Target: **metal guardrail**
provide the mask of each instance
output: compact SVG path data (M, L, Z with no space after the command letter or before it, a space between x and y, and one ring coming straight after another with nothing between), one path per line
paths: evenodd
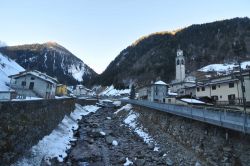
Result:
M133 104L150 108L161 111L180 116L196 120L207 123L226 128L250 134L250 126L248 122L250 122L250 116L249 114L245 114L242 112L234 112L228 111L224 109L219 109L213 110L194 108L185 106L177 105L162 103L156 103L148 101L138 100L122 100L122 102ZM244 119L246 115L246 122Z

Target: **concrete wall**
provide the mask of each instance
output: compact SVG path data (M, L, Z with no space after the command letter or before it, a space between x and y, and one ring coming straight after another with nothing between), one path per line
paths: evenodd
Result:
M140 114L138 119L143 126L150 134L156 141L163 142L169 138L169 136L173 138L177 143L189 148L194 151L196 155L200 157L206 161L207 165L241 165L245 166L249 165L250 161L249 155L250 153L250 136L237 132L230 130L228 130L204 123L176 116L166 113L143 107L140 107L133 105L134 109L132 109Z
M69 98L71 99L55 99L45 100L23 101L12 101L0 102L0 161L1 165L8 165L14 161L28 150L46 135L50 134L53 129L61 122L65 115L69 115L73 111L75 107L75 99Z

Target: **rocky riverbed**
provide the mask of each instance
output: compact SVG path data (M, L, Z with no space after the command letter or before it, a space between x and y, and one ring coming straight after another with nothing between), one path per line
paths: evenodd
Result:
M74 134L78 141L72 142L72 147L68 151L68 156L65 158L63 163L59 163L55 159L51 161L52 165L70 165L89 166L129 165L143 166L146 165L169 165L167 166L176 165L204 165L202 158L199 158L193 150L180 144L170 136L170 135L163 140L156 140L148 133L147 129L142 126L137 119L139 115L135 112L134 112L132 108L125 107L118 110L111 108L102 108L95 112L83 117L79 124L79 128Z

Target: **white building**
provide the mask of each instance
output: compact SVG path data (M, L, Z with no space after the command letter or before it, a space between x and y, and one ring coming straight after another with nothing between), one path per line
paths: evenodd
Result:
M154 102L165 102L166 95L167 97L168 95L168 86L165 82L161 81L156 81L155 83L138 88L138 99L144 100L148 100Z
M32 71L27 71L21 72L17 74L9 76L11 79L10 84L10 88L14 89L17 93L17 95L22 97L23 98L27 97L25 96L34 97L41 97L47 99L51 99L55 98L56 84L57 86L58 81L54 78L49 76L44 73L39 72L39 71L34 70Z
M91 93L91 90L86 88L85 86L81 85L76 85L76 87L73 91L73 94L76 96L85 96L89 94L90 91Z
M151 101L160 102L165 102L165 99L168 94L168 86L165 82L161 81L156 81L155 83L151 85L151 89L150 93L151 93L149 100Z
M233 73L233 74L222 76L211 78L207 80L202 81L198 81L200 82L197 86L189 88L189 92L194 91L197 98L206 97L212 98L216 103L217 104L225 104L223 105L232 104L242 104L243 102L243 98L241 84L240 78L239 80L240 74L238 73ZM244 83L244 88L246 101L250 106L250 75L249 71L246 71L242 73L244 80L243 85Z

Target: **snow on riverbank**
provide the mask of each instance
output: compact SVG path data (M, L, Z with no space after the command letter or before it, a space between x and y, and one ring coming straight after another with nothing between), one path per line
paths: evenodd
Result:
M48 164L50 164L49 160L53 158L57 158L59 160L58 161L62 162L63 160L67 155L66 151L71 147L70 141L75 141L75 138L73 136L73 131L77 129L78 127L78 121L84 116L90 113L91 112L96 112L99 108L99 107L91 105L86 106L82 106L78 104L74 105L76 106L75 110L69 115L71 116L65 116L61 123L59 124L57 128L52 131L50 135L46 136L41 140L39 141L37 145L33 146L31 149L31 154L28 155L23 158L13 165L14 166L29 166L40 165L42 160L45 159Z
M137 119L139 116L139 114L132 110L132 105L130 104L128 104L124 106L116 111L115 114L116 114L121 111L129 111L129 113L127 117L124 121L124 123L128 125L135 133L143 139L145 143L149 144L153 143L155 147L154 146L154 151L158 151L159 150L159 146L155 141L149 134L144 131L143 132L143 127L142 125L138 127Z

